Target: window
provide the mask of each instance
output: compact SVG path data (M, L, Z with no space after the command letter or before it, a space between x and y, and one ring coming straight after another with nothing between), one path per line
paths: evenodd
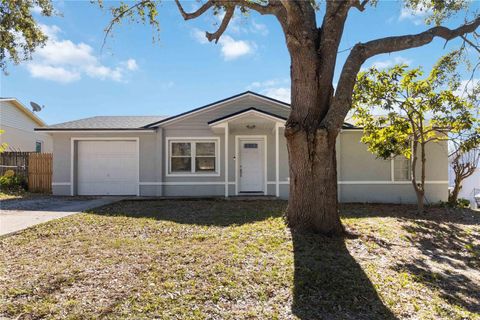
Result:
M169 173L176 174L193 174L197 173L199 174L218 173L217 168L217 141L170 141L170 146Z
M407 158L403 156L396 156L393 162L394 168L394 181L406 181L410 180L410 171L411 163L410 159Z
M35 152L40 153L42 152L42 143L43 145L42 141L36 141L35 146Z

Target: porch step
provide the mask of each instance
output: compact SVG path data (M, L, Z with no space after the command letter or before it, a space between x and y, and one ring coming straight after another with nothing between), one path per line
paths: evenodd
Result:
M245 201L245 200L249 201L254 200L276 200L280 199L275 196L267 195L237 195L235 196L229 196L228 198L224 198L224 199L229 200L234 200L232 201L238 200Z

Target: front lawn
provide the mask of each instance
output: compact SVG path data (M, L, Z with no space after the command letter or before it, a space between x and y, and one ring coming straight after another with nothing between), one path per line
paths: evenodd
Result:
M349 205L342 208L342 220L353 235L344 240L308 235L291 234L282 217L287 202L277 201L166 201L134 201L122 202L86 213L50 222L0 240L0 316L23 319L45 318L180 319L480 319L480 215L470 210L457 211L435 208L428 215L414 216L414 206Z

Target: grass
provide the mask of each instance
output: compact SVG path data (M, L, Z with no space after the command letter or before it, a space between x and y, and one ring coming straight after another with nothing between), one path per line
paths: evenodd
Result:
M6 200L23 198L26 194L26 192L22 190L19 190L15 191L8 192L2 191L0 191L0 200Z
M0 315L22 319L53 318L83 319L88 318L129 319L457 319L480 319L480 215L472 211L435 208L428 214L416 216L413 206L349 205L342 208L342 221L353 235L344 239L325 238L317 235L292 234L286 227L282 216L287 203L279 201L128 201L101 208L91 212L53 221L0 240Z

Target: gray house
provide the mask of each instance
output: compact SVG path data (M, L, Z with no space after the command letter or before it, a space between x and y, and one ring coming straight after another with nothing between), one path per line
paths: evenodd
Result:
M245 92L172 117L95 117L58 124L35 130L49 133L53 139L53 193L57 195L128 195L151 196L207 196L266 195L287 198L289 191L288 155L284 133L284 125L290 111L290 105L253 92ZM343 202L377 202L412 203L416 201L409 175L410 161L406 159L384 160L376 159L360 141L362 130L346 123L337 140L337 150L339 186L339 200ZM448 187L448 152L446 143L439 143L428 146L427 201L434 202L447 199Z

